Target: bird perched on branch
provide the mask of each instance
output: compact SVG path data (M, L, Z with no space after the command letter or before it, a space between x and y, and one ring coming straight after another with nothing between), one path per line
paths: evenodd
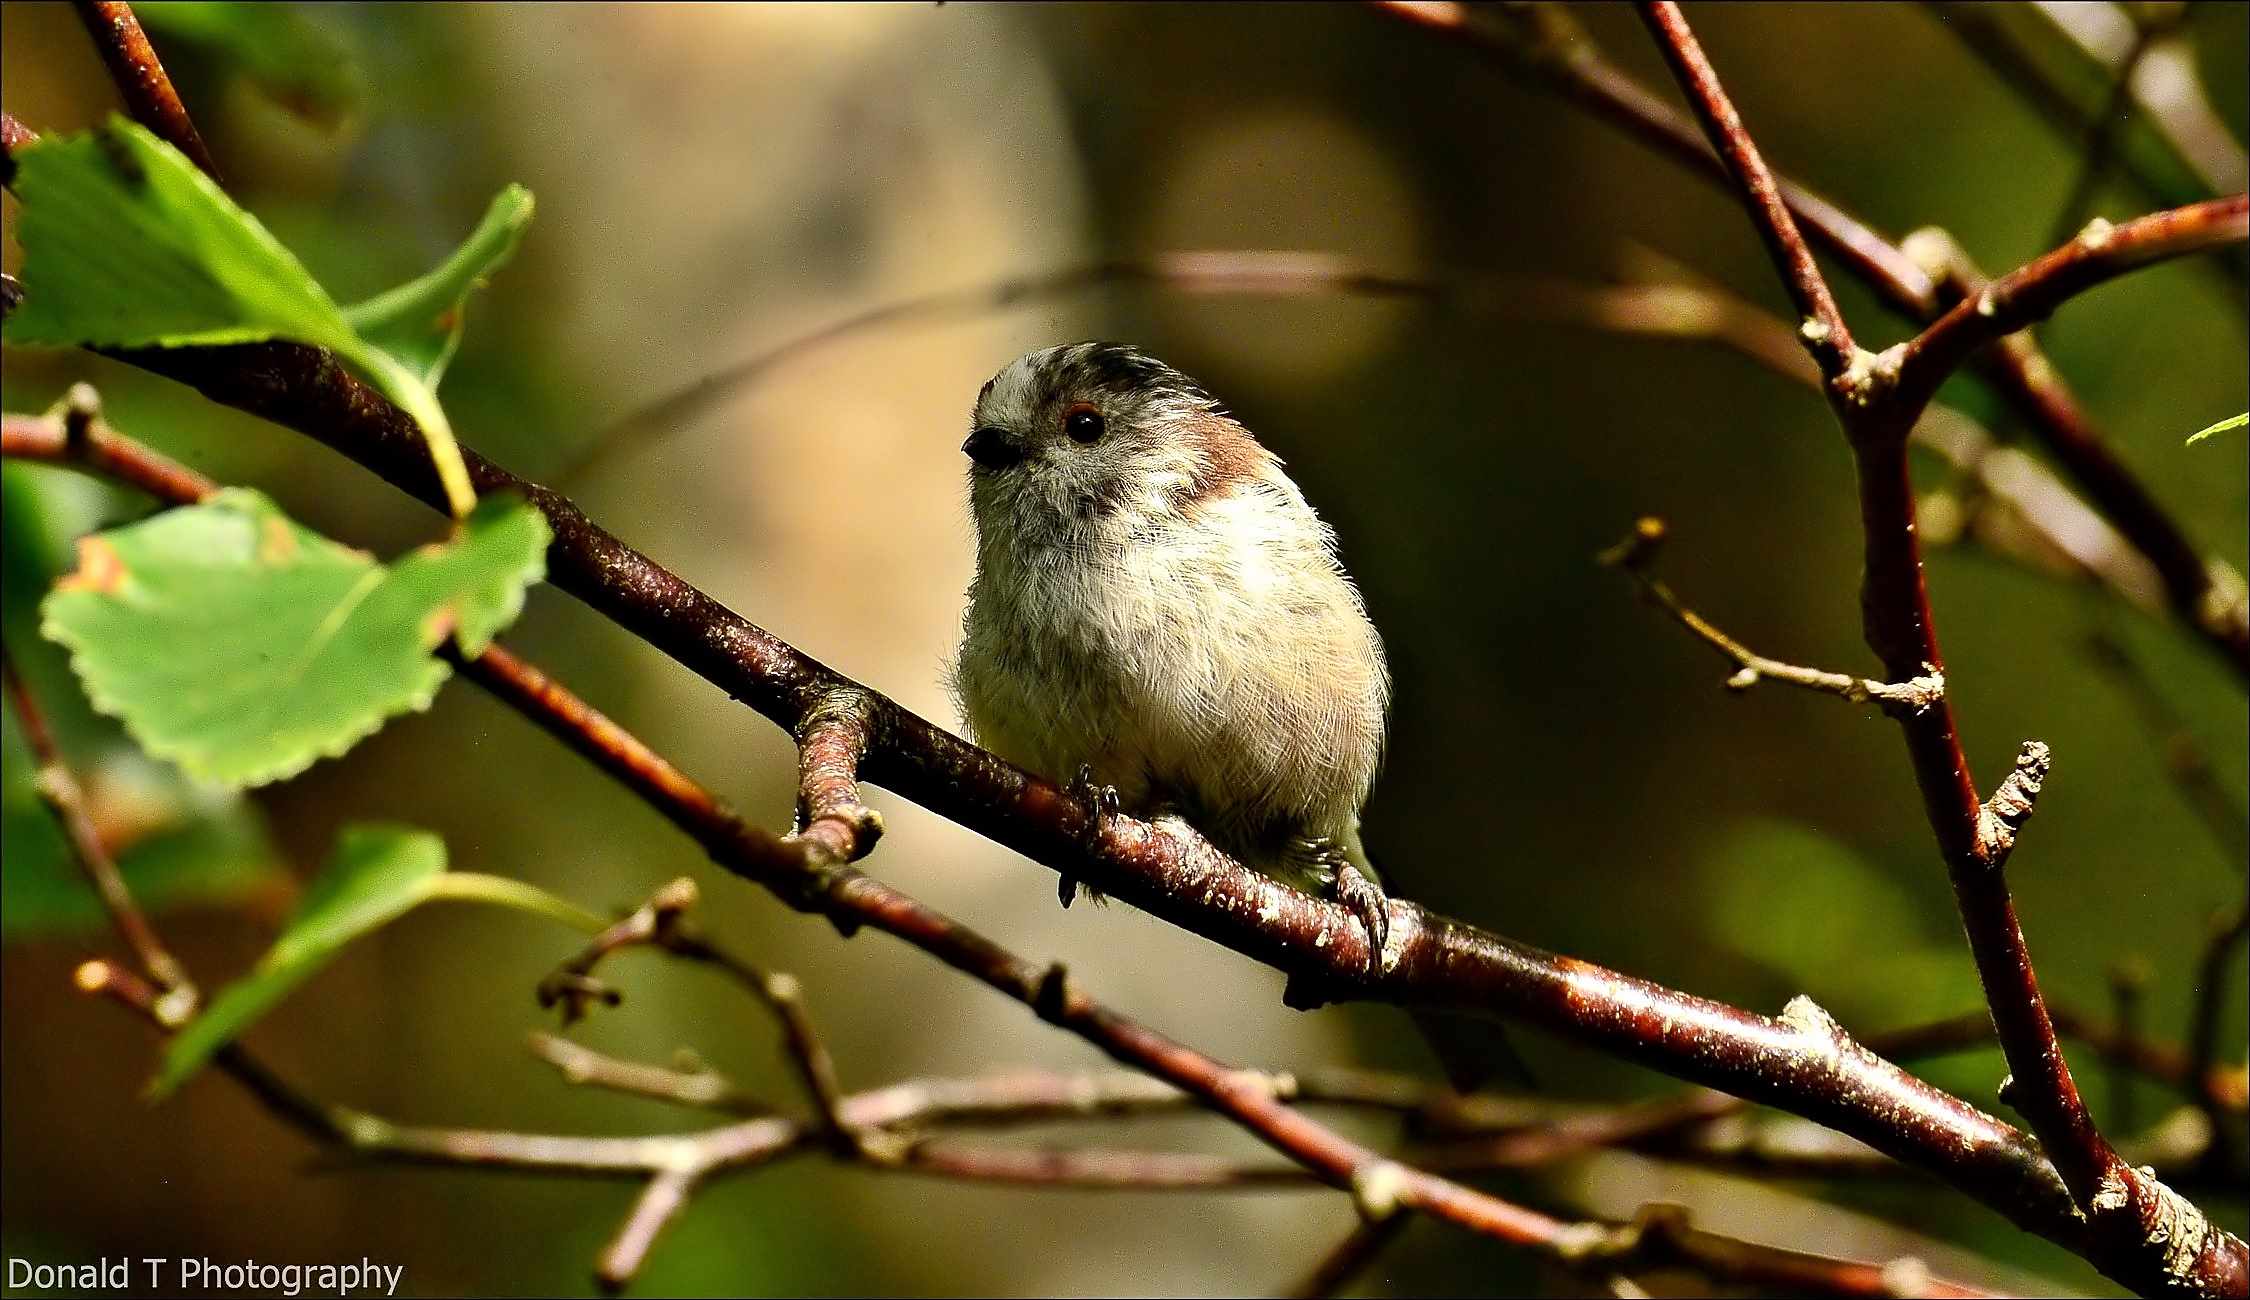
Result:
M1370 937L1371 968L1380 969L1387 935L1386 900L1360 842L1360 814L1382 760L1390 686L1381 641L1337 555L1336 539L1274 457L1196 381L1132 347L1096 341L1034 351L1003 368L979 393L966 443L978 561L952 686L979 744L1058 783L1073 783L1143 818L1184 820L1237 860L1301 889L1333 896L1358 914Z

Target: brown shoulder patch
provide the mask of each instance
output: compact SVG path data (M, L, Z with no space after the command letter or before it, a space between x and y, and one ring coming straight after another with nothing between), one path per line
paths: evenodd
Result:
M1258 478L1274 459L1237 420L1214 412L1191 417L1186 424L1187 439L1197 454L1197 468L1188 493L1190 502L1220 495L1244 480Z

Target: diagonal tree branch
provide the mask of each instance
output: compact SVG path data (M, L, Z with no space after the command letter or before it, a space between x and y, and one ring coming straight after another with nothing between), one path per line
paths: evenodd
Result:
M1458 1184L1399 1164L1295 1111L1257 1076L1231 1069L1100 1004L1072 985L1061 967L1031 964L921 903L841 864L823 840L774 838L736 817L634 737L498 646L462 668L508 702L543 713L542 725L634 787L712 848L716 862L771 887L800 907L824 910L844 928L867 924L892 933L1027 1004L1043 1018L1078 1035L1122 1062L1144 1070L1228 1116L1324 1180L1364 1201L1369 1179L1394 1203L1518 1245L1551 1245L1567 1225ZM683 903L674 892L618 923L541 988L542 1001L610 1000L614 996L589 979L592 963L624 943L650 942L730 965L672 926ZM710 1166L681 1165L652 1185L601 1267L605 1279L638 1260ZM180 490L187 501L210 494L217 486L90 423L75 439L107 465L137 467L143 485ZM827 742L845 757L861 752L877 696L841 685L824 696L819 717L808 708L808 736L850 731ZM811 1090L829 1110L831 1135L850 1132L835 1119L833 1074L824 1052L807 1052L810 1028L784 1014ZM810 800L819 819L852 821L839 810L858 805L852 772L808 761L822 791ZM37 440L36 422L11 416L7 432L18 449ZM61 459L76 457L68 432L44 439ZM855 837L844 852L865 852L873 837ZM863 698L847 709L836 702L848 693Z
M871 693L864 694L868 752L911 779L920 770L938 773L931 796L1074 868L1110 893L1150 900L1196 929L1289 969L1324 972L1339 993L1487 1009L1500 1008L1657 1069L1803 1114L1930 1171L2031 1229L2070 1245L2079 1237L2074 1214L2051 1170L2025 1137L1866 1051L1812 1003L1800 998L1780 1019L1759 1016L1505 941L1394 900L1400 957L1377 989L1352 987L1366 968L1356 918L1229 862L1205 844L1116 817L1088 857L1081 810L1058 791L954 740ZM1078 998L1057 996L1068 986L936 912L845 866L808 874L802 849L751 828L637 741L497 649L463 668L640 793L710 849L715 861L849 927L873 924L1068 1025L1129 1064L1166 1056L1163 1046ZM280 345L251 350L267 360L245 374L252 391L273 392L274 364L297 358L342 402L340 419L376 419L386 458L433 503L443 499L411 423L314 350ZM659 602L635 617L661 629L681 601L709 600L610 539L595 544L624 567L590 588ZM145 468L148 483L178 483L182 471L124 451L105 429L89 440L108 464ZM864 691L811 666L788 679L832 710L836 691ZM664 638L673 644L741 635L728 615L719 629L689 622ZM560 539L606 538L571 507ZM1219 1087L1210 1070L1192 1079L1159 1068L1158 1075L1195 1093ZM16 417L14 446L28 451L35 432ZM742 678L744 695L772 693L779 685ZM1234 1099L1263 1115L1258 1089ZM211 354L182 352L152 358L216 360ZM472 457L479 475L500 473Z
M206 174L219 180L217 168L130 5L122 0L74 0L74 7L133 118L178 149Z
M1776 177L1767 166L1675 4L1642 5L1641 16L1658 37L1657 45L1684 90L1732 179L1743 192L1756 227L1802 319L1801 337L1827 380L1834 384L1852 368L1856 344L1781 192Z
M1730 690L1748 690L1766 678L1859 703L1875 702L1887 709L1924 710L1944 695L1943 676L1927 675L1905 682L1892 683L1784 662L1753 652L1680 601L1667 584L1654 577L1649 568L1668 530L1662 519L1645 515L1623 541L1600 554L1599 561L1633 576L1646 597L1738 669L1726 682Z
M549 554L551 580L793 732L815 707L856 693L867 716L865 775L1041 862L1255 959L1316 978L1332 995L1505 1012L1663 1071L1815 1118L1940 1175L2033 1228L2076 1238L2067 1214L2057 1219L2050 1172L2021 1135L1864 1052L1809 1003L1771 1019L1526 947L1394 899L1390 914L1399 957L1378 979L1368 980L1364 933L1349 912L1238 866L1198 838L1117 816L1089 835L1090 808L1060 789L1007 765L800 654L601 530L569 501L469 455L478 491L519 491L546 513L557 539ZM128 359L327 442L429 503L443 501L410 421L315 348L272 344L134 354ZM897 933L1024 1001L1036 1000L1045 972L957 938L955 926L852 871L809 881L796 854L756 838L720 860L800 905ZM738 833L694 810L684 822L721 841Z
M79 783L61 755L45 716L9 658L0 655L0 674L10 706L21 721L24 739L36 765L34 784L40 797L59 822L77 860L111 919L111 923L145 972L166 992L153 1003L164 1023L174 1027L185 1022L195 1010L199 997L183 966L164 945L130 893L116 863L86 809Z
M2250 1250L2157 1180L2125 1164L2095 1125L2074 1083L2043 999L2002 869L2048 771L2045 745L2026 741L2014 770L1987 802L1979 800L1948 699L1924 709L1897 713L1930 820L1953 881L1957 902L2012 1079L2003 1094L2024 1114L2094 1230L2095 1263L2140 1290L2236 1295L2250 1289ZM1855 364L1831 376L1830 401L1858 463L1867 566L1862 602L1866 638L1895 679L1944 672L1919 555L1905 445L1936 383L1890 383L1898 368ZM1676 4L1656 0L1641 9L1717 150L1728 159L1753 220L1767 236L1779 274L1801 301L1816 302L1826 295L1805 282L1822 278L1778 201L1754 146Z
M1960 301L1905 346L1896 368L1902 403L1919 406L1979 348L2042 320L2067 299L2127 272L2164 260L2240 243L2250 236L2250 196L2238 194L2144 216L2116 226L2097 217L2078 237Z
M1978 358L1977 370L2002 398L2024 416L2033 432L2076 484L2158 570L2173 609L2246 680L2250 680L2250 610L2241 576L2222 560L2206 553L2113 452L2061 377L2028 336L2018 335ZM1616 67L1562 8L1546 3L1497 6L1475 12L1451 0L1373 0L1378 10L1453 38L1533 85L1571 103L1709 180L1726 181L1730 173L1692 123ZM1775 191L1811 241L1843 263L1893 309L1919 324L1933 321L1975 290L1923 264L1840 207L1784 177L1775 177Z

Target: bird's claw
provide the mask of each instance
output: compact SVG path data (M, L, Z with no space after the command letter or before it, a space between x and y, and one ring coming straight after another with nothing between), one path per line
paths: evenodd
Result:
M1120 797L1115 786L1097 783L1090 765L1081 763L1069 786L1070 793L1088 805L1092 811L1082 833L1083 846L1090 852L1097 847L1107 822L1120 812ZM1078 883L1074 877L1066 873L1060 876L1058 883L1058 899L1064 908L1068 909L1076 898Z
M1339 861L1335 868L1333 891L1337 902L1353 912L1363 924L1369 944L1368 972L1372 976L1381 974L1388 933L1388 899L1382 888L1349 861Z

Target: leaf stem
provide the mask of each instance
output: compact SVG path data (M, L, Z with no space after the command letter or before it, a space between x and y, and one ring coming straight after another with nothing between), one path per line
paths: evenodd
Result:
M590 911L537 886L510 878L483 873L448 871L429 877L422 887L423 901L450 901L479 902L512 908L551 919L562 925L589 934L600 933L610 923Z
M456 520L468 517L477 499L460 448L435 392L410 368L379 348L361 343L352 335L346 359L369 374L376 387L411 416L422 432L451 514ZM335 339L330 346L340 346L344 341Z

